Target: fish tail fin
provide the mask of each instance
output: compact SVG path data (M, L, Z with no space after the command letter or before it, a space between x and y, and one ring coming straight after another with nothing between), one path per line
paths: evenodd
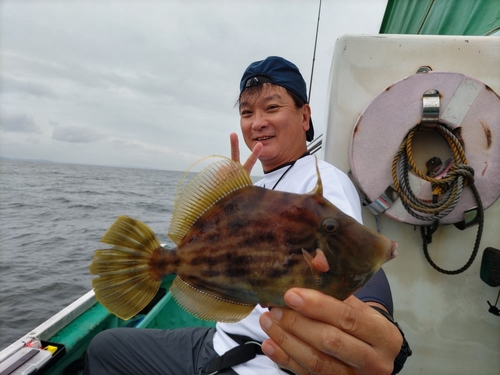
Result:
M161 246L154 232L144 223L126 216L119 216L102 238L101 242L112 245L112 248L96 250L90 269L90 273L100 276L91 281L98 301L109 311L124 320L128 320L139 312L153 299L161 284L161 279L156 279L151 276L149 263L152 253Z

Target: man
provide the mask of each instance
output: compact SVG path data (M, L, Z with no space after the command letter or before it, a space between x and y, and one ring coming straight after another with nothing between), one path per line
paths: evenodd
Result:
M252 374L257 375L291 373L300 374L391 374L403 342L401 331L382 314L392 313L392 300L388 283L383 271L379 271L356 295L340 301L312 290L292 288L285 295L285 301L291 309L276 308L266 309L259 306L246 318L235 324L218 323L216 328L200 328L169 330L118 329L105 331L97 336L88 348L86 374L145 374L149 373L168 374ZM307 103L306 85L297 67L283 58L272 56L249 65L241 80L239 104L241 130L246 144L253 152L244 166L249 173L257 159L261 161L265 176L257 185L271 189L299 193L308 193L316 186L316 159L307 152L307 142L314 139L310 107ZM323 161L317 161L323 184L323 195L340 209L361 222L361 207L356 191L347 176L335 167ZM232 160L239 161L238 137L233 133L230 138ZM374 304L378 311L369 306Z

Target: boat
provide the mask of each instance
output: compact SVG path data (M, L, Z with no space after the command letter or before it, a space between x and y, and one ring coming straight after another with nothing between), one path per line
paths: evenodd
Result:
M427 235L428 242L424 244L419 228L423 222L402 212L398 197L389 189L371 192L370 188L379 177L364 173L367 155L359 150L366 149L367 143L358 134L373 116L389 120L376 132L389 131L387 127L407 126L405 133L415 124L402 125L406 120L405 113L398 110L410 105L426 108L425 119L431 129L441 118L449 92L434 93L420 90L418 104L412 99L388 105L384 94L395 88L412 91L404 86L416 80L414 86L425 85L430 90L441 89L439 82L446 74L471 85L448 89L460 99L472 85L494 105L477 111L493 111L492 118L488 116L491 148L497 150L500 133L495 99L500 91L500 6L494 1L410 0L406 1L388 0L379 35L344 35L336 41L331 68L327 126L324 138L313 146L315 151L321 143L325 160L350 173L364 200L363 216L365 224L399 242L401 251L397 259L384 266L391 284L395 306L395 317L405 333L413 352L401 373L408 374L500 374L500 319L495 313L494 302L499 287L491 279L497 280L500 276L491 273L491 262L500 247L500 201L493 195L484 202L484 228L476 258L466 269L456 274L444 274L427 262L422 248L427 246L430 259L441 269L457 269L468 260L474 247L478 225L478 206L470 192L465 209L458 205L461 216L450 223L434 227ZM81 373L84 354L91 339L99 332L116 327L155 328L173 328L195 326L214 326L213 322L202 321L185 312L176 304L168 290L173 278L164 280L156 297L144 310L128 321L122 320L107 311L97 300L91 290L0 352L0 374L39 374L56 375ZM371 142L377 146L373 152L382 154L375 164L387 168L385 158L394 158L398 148L391 149L384 135L375 134ZM437 141L431 130L415 144L415 155L443 149L443 140ZM499 173L484 182L482 190L499 186ZM483 175L491 176L497 155L487 155L491 168L489 172L483 168ZM460 103L467 107L460 116L465 117L474 104L464 99ZM472 141L464 134L465 149L474 149ZM417 115L424 119L424 112L419 110Z

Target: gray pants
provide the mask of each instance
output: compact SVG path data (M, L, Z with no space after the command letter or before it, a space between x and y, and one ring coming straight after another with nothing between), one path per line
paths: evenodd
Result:
M85 364L85 375L157 375L205 375L204 371L211 359L217 355L213 348L213 338L216 328L198 327L167 330L153 329L118 328L106 330L98 334L91 342L88 348ZM217 373L223 375L237 375L231 368Z

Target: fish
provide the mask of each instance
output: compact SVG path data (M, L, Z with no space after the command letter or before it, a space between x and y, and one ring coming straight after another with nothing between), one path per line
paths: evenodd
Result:
M176 246L172 248L163 248L154 232L143 222L127 216L119 216L104 235L101 242L112 247L96 250L90 266L90 273L99 276L91 280L97 300L109 311L124 320L130 319L143 309L155 296L165 276L176 275L169 289L176 302L186 311L202 320L225 322L237 322L249 315L256 305L267 307L279 306L286 307L283 294L292 287L312 288L342 301L362 287L383 264L397 255L397 243L371 230L343 212L323 197L323 186L317 165L317 185L309 194L299 194L277 191L254 186L249 175L240 163L224 158L209 165L193 178L176 199L168 234Z

